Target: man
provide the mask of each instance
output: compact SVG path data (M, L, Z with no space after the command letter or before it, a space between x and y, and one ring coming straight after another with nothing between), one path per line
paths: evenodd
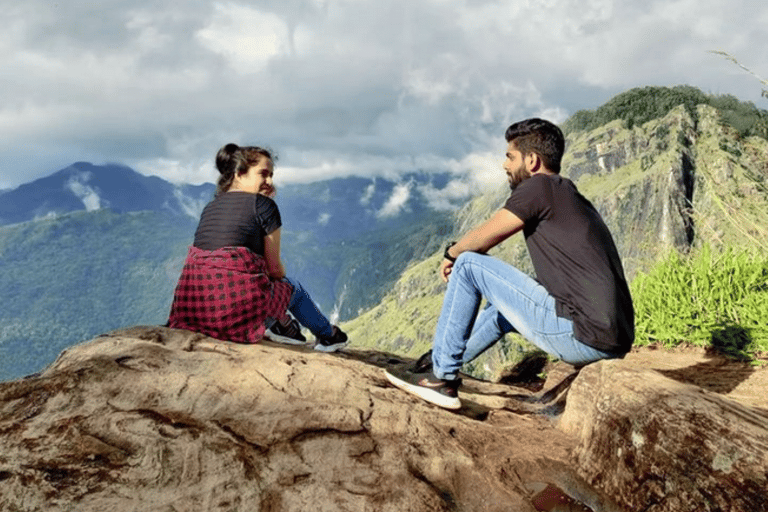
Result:
M561 130L550 122L535 118L513 124L506 130L507 150L504 166L512 191L504 206L491 218L446 248L439 272L448 285L434 338L431 360L422 373L406 372L385 374L393 384L441 407L455 409L462 407L457 392L460 382L458 374L463 363L471 361L509 332L517 332L541 349L565 362L579 366L602 359L622 357L630 350L634 337L634 309L620 259L609 230L592 204L579 193L571 181L558 175L565 144ZM508 264L485 253L519 231L523 232L536 275L534 279ZM489 305L477 314L483 296Z

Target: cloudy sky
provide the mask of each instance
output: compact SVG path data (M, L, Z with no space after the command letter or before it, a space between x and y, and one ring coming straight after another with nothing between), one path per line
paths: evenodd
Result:
M158 175L170 181L196 183L216 180L213 156L225 142L266 145L278 151L278 180L298 182L344 175L391 176L417 169L471 175L476 182L499 179L504 128L514 120L536 115L560 122L577 110L597 107L618 93L636 86L690 84L710 93L728 93L768 109L758 79L708 50L726 50L759 75L768 76L768 3L763 0L301 0L226 1L108 0L0 0L0 189L15 186L49 174L76 161L124 163L145 174Z

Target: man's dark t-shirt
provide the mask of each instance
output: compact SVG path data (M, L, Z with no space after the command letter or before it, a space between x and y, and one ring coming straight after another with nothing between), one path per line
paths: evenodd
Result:
M281 227L281 220L279 211L275 202L271 199L261 195L244 192L226 192L218 195L204 209L195 236L193 244L197 248L205 250L215 250L224 247L246 247L257 254L264 256L264 237Z
M535 174L516 187L504 206L524 222L523 232L538 280L555 299L557 315L572 320L574 324L574 336L582 343L609 353L624 354L630 350L634 337L634 309L620 259L610 232L599 214L590 202L580 194L571 181L558 175Z

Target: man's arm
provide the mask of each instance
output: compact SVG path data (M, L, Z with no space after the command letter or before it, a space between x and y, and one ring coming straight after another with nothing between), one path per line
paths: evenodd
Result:
M485 253L523 228L524 224L521 219L506 208L502 208L487 221L464 235L458 242L448 249L448 254L454 258L467 251ZM452 261L444 259L441 265L440 274L443 280L447 282L453 265Z

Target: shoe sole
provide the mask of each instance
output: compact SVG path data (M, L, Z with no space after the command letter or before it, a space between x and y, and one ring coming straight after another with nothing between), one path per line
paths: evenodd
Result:
M324 345L318 342L314 346L314 350L326 353L330 353L335 352L340 349L346 346L347 342L342 343L338 343L330 345Z
M267 331L264 336L268 340L278 343L292 345L306 345L307 342L284 336L279 335L274 333L270 331Z
M389 382L401 389L435 405L447 409L456 410L461 408L461 403L458 397L452 398L444 395L434 390L420 386L415 385L401 379L391 374L385 370L385 375Z

